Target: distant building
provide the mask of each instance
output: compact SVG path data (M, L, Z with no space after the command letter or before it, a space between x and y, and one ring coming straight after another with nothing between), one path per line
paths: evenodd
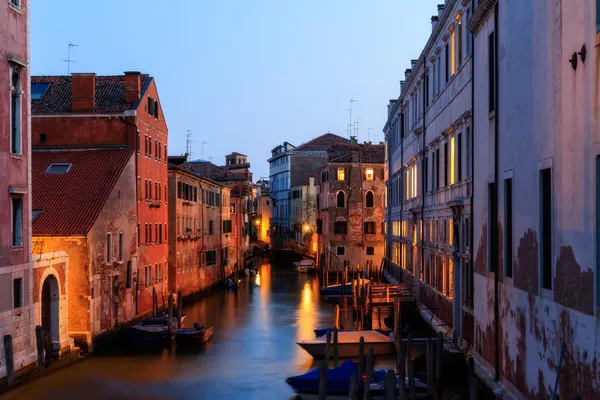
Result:
M291 220L290 231L294 233L294 238L297 244L302 245L311 250L316 251L316 235L313 247L313 234L316 234L316 228L317 213L316 202L317 202L316 195L317 191L316 186L316 181L314 176L310 176L307 184L297 185L291 187L290 212L291 210L290 222Z
M270 225L272 209L272 205L269 190L269 181L261 180L256 183L257 188L256 209L256 214L255 223L257 231L257 239L265 242L270 243Z
M364 267L367 261L379 266L385 254L385 245L384 226L386 185L384 179L384 159L385 149L383 144L341 144L330 146L327 165L318 171L318 187L317 206L319 214L316 224L316 231L319 237L318 253L321 264L327 266L331 271L343 267L344 261L349 261L352 266L359 264Z
M222 236L231 232L231 220L222 212L228 205L229 189L216 182L179 168L175 165L169 163L169 233L168 240L171 251L169 259L169 290L173 292L181 291L183 296L191 295L218 282L228 274L226 257L228 252L227 243L223 243Z
M167 233L167 126L160 104L156 83L153 77L137 72L126 72L122 76L97 76L93 73L74 73L69 76L32 76L32 89L36 93L31 102L32 116L32 144L36 148L121 146L125 145L135 150L136 183L128 190L137 197L137 209L132 224L137 226L137 249L132 265L134 275L144 277L146 284L156 289L158 299L167 296L167 284L165 279L150 279L150 271L166 271L169 251L166 239ZM136 296L136 315L151 312L153 301L152 290L141 286Z
M0 92L2 96L0 103L1 122L0 127L0 167L2 171L0 182L0 250L0 332L12 338L14 361L16 371L36 362L34 323L40 322L32 320L32 303L39 293L33 294L31 259L31 172L29 167L30 159L30 115L28 105L31 100L29 82L30 71L29 66L30 49L29 44L29 1L4 1L0 6L0 19L2 27L0 31ZM7 375L4 342L0 341L0 379ZM33 308L38 316L41 309Z
M289 205L291 174L290 168L291 164L291 151L296 147L286 141L282 144L271 150L272 157L267 160L270 166L269 172L270 192L272 207L272 212L270 224L271 231L271 235L280 238L289 238Z
M33 220L33 250L37 263L34 273L34 286L53 297L47 309L42 308L43 325L52 339L62 349L70 344L63 328L80 348L90 348L96 335L109 331L134 318L141 293L151 292L153 285L166 282L166 264L145 267L138 275L133 267L138 250L136 221L137 213L137 201L135 191L136 174L134 150L128 147L82 148L36 150L32 152ZM68 264L63 260L52 260L51 255L62 252L68 254ZM166 244L166 237L158 236L155 244ZM45 260L50 268L42 268Z

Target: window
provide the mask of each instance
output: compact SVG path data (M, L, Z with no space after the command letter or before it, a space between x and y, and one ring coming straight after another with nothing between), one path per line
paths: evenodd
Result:
M139 248L141 239L140 235L141 233L140 227L140 224L138 224L137 227L137 245Z
M139 131L137 131L136 138L136 149L138 156L140 153L140 135Z
M375 222L373 221L365 221L364 224L364 233L367 234L376 234L375 227Z
M343 246L338 246L336 249L336 255L339 256L344 256L345 254L345 247Z
M543 288L552 290L552 196L551 169L548 168L540 171L540 206L541 240L541 278Z
M210 250L206 252L206 265L212 265L216 264L217 260L216 254L216 250Z
M491 32L488 38L488 77L489 99L489 112L495 111L495 72L496 53L495 42L495 33Z
M445 143L444 144L444 186L449 186L449 157L448 146L448 142L447 142Z
M154 112L154 116L157 120L159 117L159 106L158 101L155 100Z
M163 233L162 226L160 223L158 226L158 241L161 245L163 242Z
M457 180L459 183L462 179L462 135L460 132L457 136L457 149L456 147L457 153Z
M372 181L374 178L374 170L371 168L367 168L366 171L366 180L368 181Z
M48 166L48 167L45 172L48 174L66 174L71 169L72 165L73 164L67 163L53 163Z
M337 171L337 180L341 181L345 180L345 172L344 168L338 168Z
M31 99L32 101L41 100L47 91L50 86L50 83L31 83ZM15 3L15 1L18 2L18 0L11 0L11 2Z
M345 206L345 194L343 191L339 191L336 196L336 206L339 208L344 208Z
M119 242L118 255L118 259L119 261L123 261L123 233L119 233Z
M232 221L230 220L224 220L223 223L223 232L221 233L231 233L232 231Z
M366 195L365 196L365 207L370 208L374 207L374 195L372 191L367 191Z
M11 133L11 154L21 154L21 123L22 119L21 102L21 97L22 93L21 84L20 71L15 67L12 72L11 91L11 117L10 121Z
M448 227L449 231L448 236L448 243L453 246L454 225L454 221L453 218L450 218L449 221Z
M214 232L214 228L213 226L214 222L212 220L210 221L209 221L208 225L209 235L213 235L214 234L213 230Z
M159 231L158 227L159 229L159 224L155 224L155 240L157 244L158 242L159 232L157 231Z
M466 54L470 54L471 50L471 34L468 28L466 30ZM466 24L468 24L470 20L471 12L471 11L470 7L467 7L466 14Z
M440 150L439 147L436 151L435 162L435 185L436 189L440 189Z
M112 234L110 233L107 234L106 245L106 261L107 263L111 263L112 261Z
M449 47L448 43L446 43L444 52L445 60L445 83L446 85L448 81L450 76L450 60Z
M21 278L15 278L17 279L13 279L13 308L16 309L22 307L23 303L23 279Z
M456 162L455 155L455 139L453 136L450 140L450 185L452 185L456 183L456 175L455 177L456 170L455 166Z
M467 126L466 131L466 138L465 136L466 142L465 150L466 152L466 178L470 178L471 176L471 128Z
M488 271L496 272L498 256L497 258L498 243L497 236L496 238L497 229L493 229L497 224L497 211L496 182L488 183L488 227L487 225L488 233L488 247L490 250L488 253Z
M155 103L153 98L149 96L148 99L148 114L153 116L154 114Z
M322 219L317 219L316 222L316 226L317 234L322 234L323 232L322 225Z
M126 288L131 288L132 286L132 261L128 261L127 263L126 278Z
M512 196L512 179L505 179L504 183L504 209L505 227L504 248L505 252L504 256L505 268L505 273L507 277L512 277L513 273L512 269L513 265L513 226L512 203L513 203Z
M23 245L22 234L23 224L22 197L13 197L12 200L12 247L19 247Z
M454 75L456 71L456 31L451 32L450 45L450 76Z
M167 163L168 158L167 153L167 146L165 143L164 148L164 161L166 165Z
M457 66L460 66L462 63L462 42L463 40L462 35L463 27L462 23L462 19L459 19L458 23L457 24L457 47L456 45L457 52L456 50L457 55L456 60L457 58Z
M342 218L339 219L335 221L334 229L334 233L337 234L347 234L347 222Z

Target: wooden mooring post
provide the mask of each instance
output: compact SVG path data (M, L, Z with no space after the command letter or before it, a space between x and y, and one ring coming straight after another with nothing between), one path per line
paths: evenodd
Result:
M405 345L399 341L398 346L399 350L397 354L398 364L399 383L398 384L398 400L405 400L406 396L405 383L406 369L405 365L406 353Z
M157 316L156 309L157 309L156 302L156 289L154 286L152 289L152 316L155 317Z
M349 395L349 400L358 400L357 385L357 376L356 374L352 374L350 378Z
M368 351L366 363L366 376L364 388L364 400L371 400L370 389L370 383L372 379L374 366L374 352L373 347L370 347Z
M332 332L330 329L326 334L326 340L325 355L325 359L327 367L328 369L330 362L331 346Z
M413 335L411 332L408 337L406 356L407 367L408 373L409 394L411 400L415 400L415 384L414 377L415 379L414 373L415 373L414 369L414 365L412 357L412 347Z
M364 382L362 378L365 372L365 364L364 341L364 337L361 336L359 340L359 352L358 375L358 390L359 394L362 393L363 388L363 384Z
M39 369L43 369L45 365L44 339L44 333L43 328L39 325L35 326L36 342L37 355L38 363L38 367Z
M427 385L427 392L429 397L433 397L435 390L435 385L434 380L435 382L434 369L434 345L433 341L429 338L426 345L426 363Z
M182 329L183 303L183 299L182 292L178 291L177 295L178 313L178 318L177 316L178 322L178 329Z
M335 327L333 333L333 337L334 357L334 367L336 368L338 367L339 359L338 354L339 350L338 345L338 329L339 328Z
M435 379L436 395L437 399L441 400L442 396L442 386L441 382L442 378L442 357L444 338L442 332L438 332L438 335L436 345L435 375Z
M395 400L396 382L395 375L393 370L387 370L385 382L385 400Z
M327 394L327 375L328 365L326 361L325 360L321 363L319 373L319 400L326 400Z
M6 374L7 379L8 387L12 387L15 383L14 364L14 358L12 340L12 335L4 335L3 339L5 356Z
M173 293L169 293L168 308L168 321L169 337L171 338L173 334L173 323L172 325L173 316L174 298Z

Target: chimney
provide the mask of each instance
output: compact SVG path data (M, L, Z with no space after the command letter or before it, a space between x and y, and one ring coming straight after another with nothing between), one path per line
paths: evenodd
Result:
M439 18L438 16L432 16L431 19L432 28L432 32L434 32L437 26Z
M126 102L129 104L135 103L139 100L141 89L141 83L140 72L134 71L127 71L123 74L125 74L126 98Z
M413 59L411 61L411 70L414 69L415 69L416 65L418 61L419 60Z
M355 145L359 144L358 143L356 136L350 136L350 144Z
M404 80L399 82L401 83L400 84L401 92L403 92L405 87L406 81Z
M412 70L410 69L406 69L405 72L405 81L408 81L410 77Z
M445 8L445 5L444 4L440 4L437 6L438 10L438 19L441 18L442 15Z
M95 73L72 73L72 112L93 112L95 107Z

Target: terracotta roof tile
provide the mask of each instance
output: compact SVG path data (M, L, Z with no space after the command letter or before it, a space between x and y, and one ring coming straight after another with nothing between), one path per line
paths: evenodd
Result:
M69 113L72 111L71 102L71 89L72 85L71 76L31 76L31 83L49 83L51 84L44 96L39 100L31 100L31 109L32 115L56 114ZM130 109L135 109L137 104L131 104L126 102L125 93L125 75L119 76L96 76L96 95L94 112L99 113L121 113ZM152 78L147 74L140 74L141 88L141 93L144 93L147 86L151 82Z
M103 149L37 150L32 151L32 210L42 210L32 224L33 236L48 236L59 235L63 236L84 235L91 229L122 172L134 152L132 148ZM47 174L45 171L51 163L72 163L71 169L66 174Z

